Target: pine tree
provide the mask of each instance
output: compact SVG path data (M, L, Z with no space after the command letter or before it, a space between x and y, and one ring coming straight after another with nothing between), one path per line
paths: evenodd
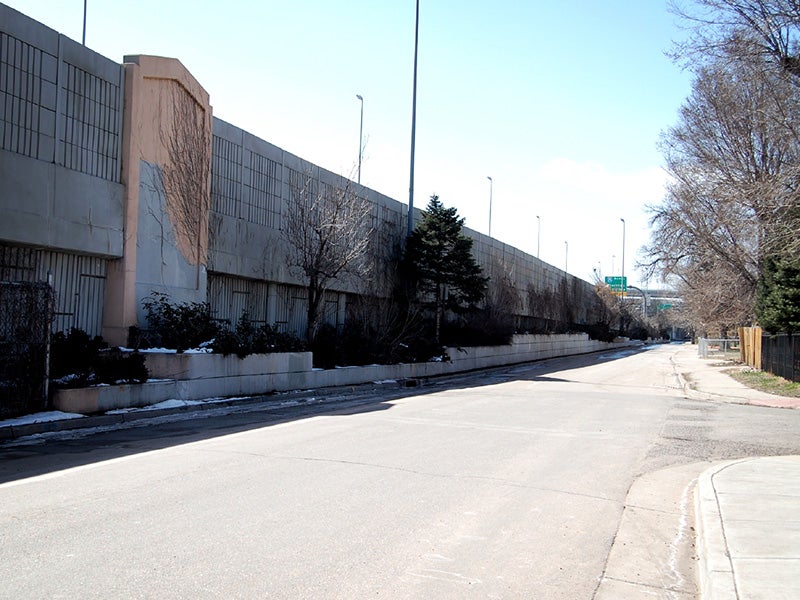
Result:
M455 208L446 208L435 194L430 199L421 221L408 239L404 261L406 271L419 299L431 299L435 310L435 343L439 343L444 309L456 310L461 307L479 302L484 296L488 279L483 276L481 267L477 263L472 254L473 241L462 233L464 219L459 217Z
M762 327L768 331L775 332L795 332L800 331L800 260L787 258L767 258L764 262L756 299L756 314Z

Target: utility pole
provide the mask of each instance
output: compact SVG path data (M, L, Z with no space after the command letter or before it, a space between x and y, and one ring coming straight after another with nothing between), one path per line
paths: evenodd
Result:
M413 231L413 208L414 186L414 165L415 143L416 106L417 94L417 74L418 52L419 9L419 0L416 0L416 7L415 33L414 52L413 83L412 106L411 148L410 153L410 176L409 197L408 212L407 235L410 237Z
M84 0L83 19L82 45L86 46L86 31L87 11L87 4L88 0Z
M359 101L361 106L360 113L360 123L359 142L358 165L358 184L361 185L361 167L363 151L363 116L364 106L363 97L359 94L355 95Z

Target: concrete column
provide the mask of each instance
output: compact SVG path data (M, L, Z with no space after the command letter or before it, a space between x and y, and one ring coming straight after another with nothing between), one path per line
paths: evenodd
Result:
M141 186L151 184L141 180L142 160L162 168L170 163L170 154L165 142L164 132L172 131L176 116L174 108L176 93L188 96L203 111L208 127L208 181L204 182L206 199L210 198L211 126L211 108L208 94L177 59L137 55L124 58L125 80L122 148L122 182L125 187L123 258L110 262L107 276L102 336L112 344L126 343L128 328L132 325L144 326L138 320L141 299L149 293L150 280L139 281L143 273L158 271L165 256L163 246L157 253L150 242L141 238ZM178 300L205 301L207 295L205 274L208 249L208 210L200 216L199 236L189 239L176 224L176 211L171 208L171 198L165 198L164 214L158 216L161 222L169 224L170 233L168 250L174 276L161 285L153 285L154 290L165 292ZM173 282L179 278L193 282L191 286Z
M277 287L277 283L269 283L267 296L266 319L267 325L274 325L276 321L278 296Z

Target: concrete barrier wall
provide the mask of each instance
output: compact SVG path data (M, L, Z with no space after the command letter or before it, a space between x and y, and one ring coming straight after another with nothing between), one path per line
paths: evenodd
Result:
M3 75L0 81L0 129L0 179L3 183L0 195L0 241L107 257L121 257L123 244L123 188L120 177L120 155L123 103L123 74L121 66L15 10L0 3L0 49Z
M148 406L168 399L195 400L216 397L245 396L287 391L363 384L375 381L421 379L564 356L600 351L628 346L631 342L609 343L590 340L586 334L560 335L515 335L510 345L481 347L447 348L449 359L440 362L408 363L393 365L373 365L322 370L312 368L312 353L306 352L253 355L243 358L210 354L147 354L146 361L153 381L143 384L111 386L58 390L54 397L55 408L67 412L88 414L123 408Z

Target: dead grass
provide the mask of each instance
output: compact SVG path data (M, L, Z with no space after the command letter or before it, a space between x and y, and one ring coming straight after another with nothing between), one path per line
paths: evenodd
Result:
M789 397L800 397L800 383L796 382L792 382L783 378L769 373L747 368L749 369L735 369L728 372L731 377L753 389L780 396Z

